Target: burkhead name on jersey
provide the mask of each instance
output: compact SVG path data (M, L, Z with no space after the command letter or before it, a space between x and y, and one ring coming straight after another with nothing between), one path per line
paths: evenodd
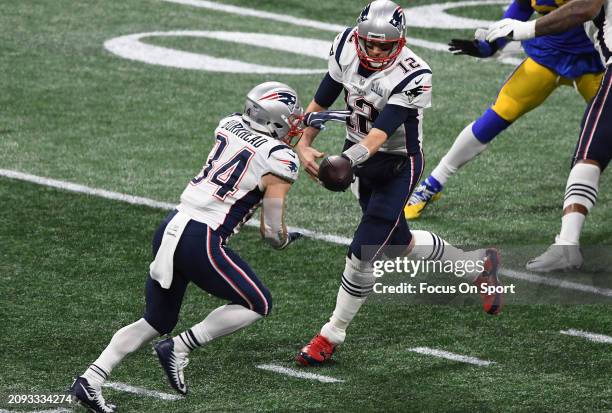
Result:
M217 230L225 237L237 232L243 223L247 221L261 203L263 196L262 177L267 174L272 174L292 183L298 178L299 160L291 147L276 139L253 130L244 121L240 114L234 114L221 120L215 132L215 145L211 151L200 173L190 181L181 196L181 204L176 208L190 215L193 219L205 223L213 230Z
M404 124L393 133L381 148L381 152L406 153L412 147L419 146L422 138L422 110L431 106L432 80L432 73L428 64L408 48L404 46L395 61L383 70L369 71L361 66L355 45L356 28L348 28L335 38L328 61L328 71L331 78L344 86L348 108L353 111L353 115L347 125L347 138L357 143L366 136L379 114L387 104L397 105L414 110L416 121L413 119L410 124Z
M253 130L246 125L240 114L236 114L221 120L215 133L226 132L240 139L257 150L258 158L259 163L253 165L254 168L253 173L260 172L260 177L268 173L278 176L290 182L294 182L297 180L299 167L299 160L292 148L276 139Z

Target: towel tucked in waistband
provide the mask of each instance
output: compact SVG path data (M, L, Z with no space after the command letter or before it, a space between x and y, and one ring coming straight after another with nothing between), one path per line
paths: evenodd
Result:
M189 216L183 212L179 211L169 222L165 229L160 247L156 255L154 260L150 265L150 274L151 278L159 282L162 288L168 289L172 283L173 277L173 263L174 253L183 232L187 224L190 220Z

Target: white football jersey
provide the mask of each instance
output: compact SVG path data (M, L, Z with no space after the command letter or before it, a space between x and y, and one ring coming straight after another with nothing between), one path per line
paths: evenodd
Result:
M298 178L299 160L291 147L276 139L250 129L242 119L241 114L235 114L221 120L215 131L216 143L200 173L190 181L181 196L181 202L177 209L188 214L192 218L206 224L225 238L239 231L242 225L250 218L262 201L264 192L261 186L262 176L271 173L293 183Z
M356 28L348 28L334 39L328 62L328 71L333 80L344 85L346 106L353 112L347 124L347 139L353 142L359 142L367 135L379 114L387 103L402 106L414 110L416 117L401 125L389 138L379 150L383 152L402 154L420 152L422 137L422 121L423 109L431 106L432 72L427 63L405 46L392 64L383 70L377 71L366 77L359 74L360 62L355 45Z
M606 0L600 13L591 21L585 22L585 30L591 39L596 48L600 54L605 65L612 63L612 11L611 0Z

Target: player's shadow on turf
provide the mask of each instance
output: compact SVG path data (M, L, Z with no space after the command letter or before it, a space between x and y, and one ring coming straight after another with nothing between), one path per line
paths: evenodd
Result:
M309 371L314 373L323 371L334 368L343 364L338 362L333 358L325 360L324 364L314 367L304 366L296 362L294 357L287 360L288 364L289 362L289 367L294 367L300 370Z

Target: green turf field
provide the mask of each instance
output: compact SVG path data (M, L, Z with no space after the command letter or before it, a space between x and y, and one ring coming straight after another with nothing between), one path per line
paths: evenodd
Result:
M316 333L331 312L344 262L345 246L305 238L282 254L261 245L255 230L247 227L231 244L260 275L274 295L274 310L270 318L194 353L187 374L191 393L185 400L169 401L107 389L104 394L125 412L268 411L612 411L612 345L559 334L561 330L573 329L612 335L611 301L601 296L521 281L517 285L539 297L577 294L591 305L509 305L498 318L487 317L476 305L452 306L409 305L401 300L373 300L362 308L333 364L314 372L345 381L327 384L256 369L256 365L271 363L293 368L292 356ZM0 1L0 168L171 203L176 202L186 182L198 172L213 142L212 132L219 119L242 108L245 93L256 83L274 79L295 86L305 106L317 87L321 75L237 74L165 67L121 58L103 48L108 39L136 33L184 30L250 32L332 41L334 31L158 0L17 2ZM150 256L150 237L166 212L0 177L0 290L3 333L0 337L0 412L73 408L69 405L8 404L10 394L60 394L102 350L116 329L140 317L144 302L142 289ZM434 231L453 243L501 247L507 269L522 271L525 258L542 251L558 232L564 187L585 104L575 90L563 86L545 104L516 123L450 182L443 199L411 226ZM460 130L490 106L495 93L514 66L452 55L421 47L412 48L433 67L435 101L424 117L426 172L442 157ZM359 209L351 193L331 194L303 176L290 194L287 224L322 233L350 237L359 219ZM262 65L325 70L325 59L207 38L150 36L143 43ZM353 1L231 1L216 2L338 25L352 25L362 5ZM589 216L582 239L583 246L598 246L597 258L612 250L612 181L604 173L597 205ZM111 381L171 393L149 348L137 352L112 373ZM222 302L189 287L177 332L197 322ZM611 289L608 267L592 258L582 274L556 274L549 276ZM470 36L474 30L409 27L408 37L443 43L452 38ZM410 352L414 347L430 347L495 362L481 367ZM493 20L501 16L501 4L448 10L454 16ZM335 125L317 139L317 146L327 152L339 152L344 131ZM407 7L436 3L430 0L413 0Z

